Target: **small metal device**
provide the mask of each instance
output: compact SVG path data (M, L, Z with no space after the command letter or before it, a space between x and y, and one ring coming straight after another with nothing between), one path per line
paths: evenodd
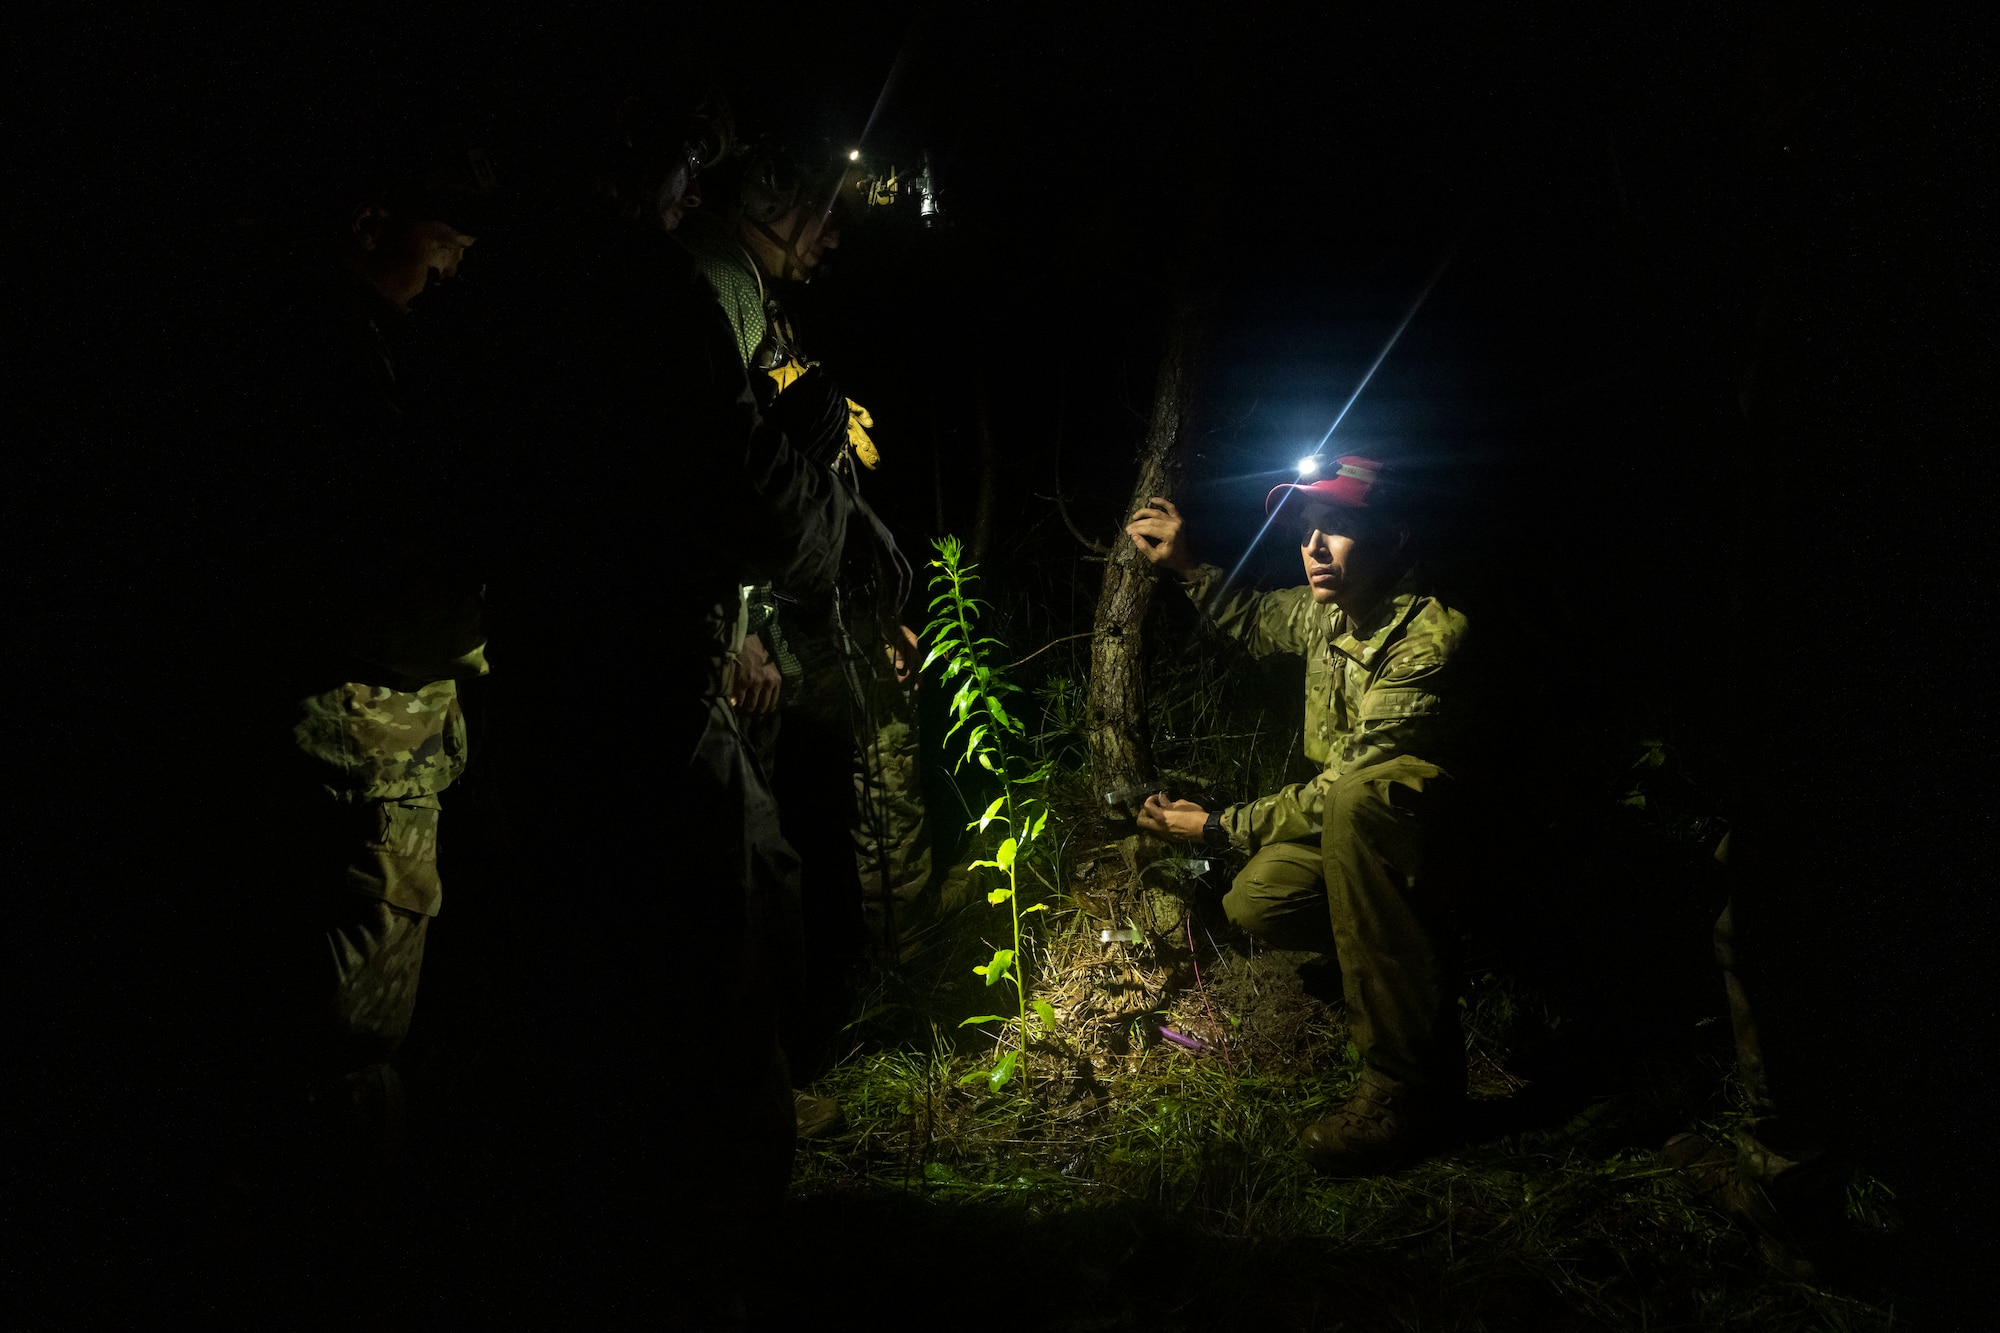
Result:
M942 211L936 179L933 173L928 150L923 150L921 171L911 180L911 191L919 199L919 219L926 228L934 226L942 219Z
M1160 783L1153 781L1143 781L1125 785L1103 793L1105 805L1114 809L1130 809L1141 803L1150 795L1163 789Z

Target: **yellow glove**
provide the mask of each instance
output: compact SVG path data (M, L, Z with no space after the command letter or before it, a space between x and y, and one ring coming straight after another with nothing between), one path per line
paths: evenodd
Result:
M847 433L849 446L862 464L873 471L879 463L879 452L865 428L875 424L871 414L861 405L850 398L846 400L849 410Z
M790 360L766 372L773 380L776 386L776 393L783 393L791 384L804 375L806 368L794 360Z
M848 446L864 466L872 470L879 465L879 451L865 429L875 424L871 413L852 399L847 399L849 414L847 425ZM781 394L793 383L806 373L806 368L793 359L766 372L775 383L777 393Z

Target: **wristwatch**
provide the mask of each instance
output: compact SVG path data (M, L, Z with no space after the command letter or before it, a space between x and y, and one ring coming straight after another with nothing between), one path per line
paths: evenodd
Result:
M1203 828L1202 841L1207 849L1218 851L1227 849L1230 844L1229 834L1222 824L1222 811L1209 812Z

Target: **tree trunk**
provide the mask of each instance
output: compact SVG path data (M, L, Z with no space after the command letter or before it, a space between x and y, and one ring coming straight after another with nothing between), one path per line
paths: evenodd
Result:
M1098 791L1105 792L1155 778L1142 665L1142 627L1155 585L1154 570L1120 530L1105 565L1095 617L1086 737ZM1154 496L1174 499L1193 418L1193 394L1202 304L1184 289L1177 296L1159 370L1153 409L1127 516Z

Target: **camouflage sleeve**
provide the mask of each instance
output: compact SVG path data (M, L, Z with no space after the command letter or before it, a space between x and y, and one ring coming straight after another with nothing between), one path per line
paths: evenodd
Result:
M1261 657L1281 653L1304 654L1310 645L1317 621L1309 589L1303 586L1268 592L1233 587L1220 593L1225 575L1217 566L1202 565L1182 580L1189 599L1227 636L1241 643L1254 656Z
M1435 762L1449 752L1448 714L1439 690L1458 629L1446 634L1416 633L1392 646L1382 672L1360 697L1358 727L1344 740L1323 771L1311 780L1227 809L1222 821L1233 846L1248 853L1273 842L1304 840L1320 836L1325 801L1334 783L1350 772L1397 757L1425 758Z
M1322 813L1328 789L1338 777L1336 768L1329 768L1308 782L1290 785L1271 795L1229 807L1223 813L1222 824L1234 848L1249 853L1272 843L1303 840L1318 837L1322 826Z

